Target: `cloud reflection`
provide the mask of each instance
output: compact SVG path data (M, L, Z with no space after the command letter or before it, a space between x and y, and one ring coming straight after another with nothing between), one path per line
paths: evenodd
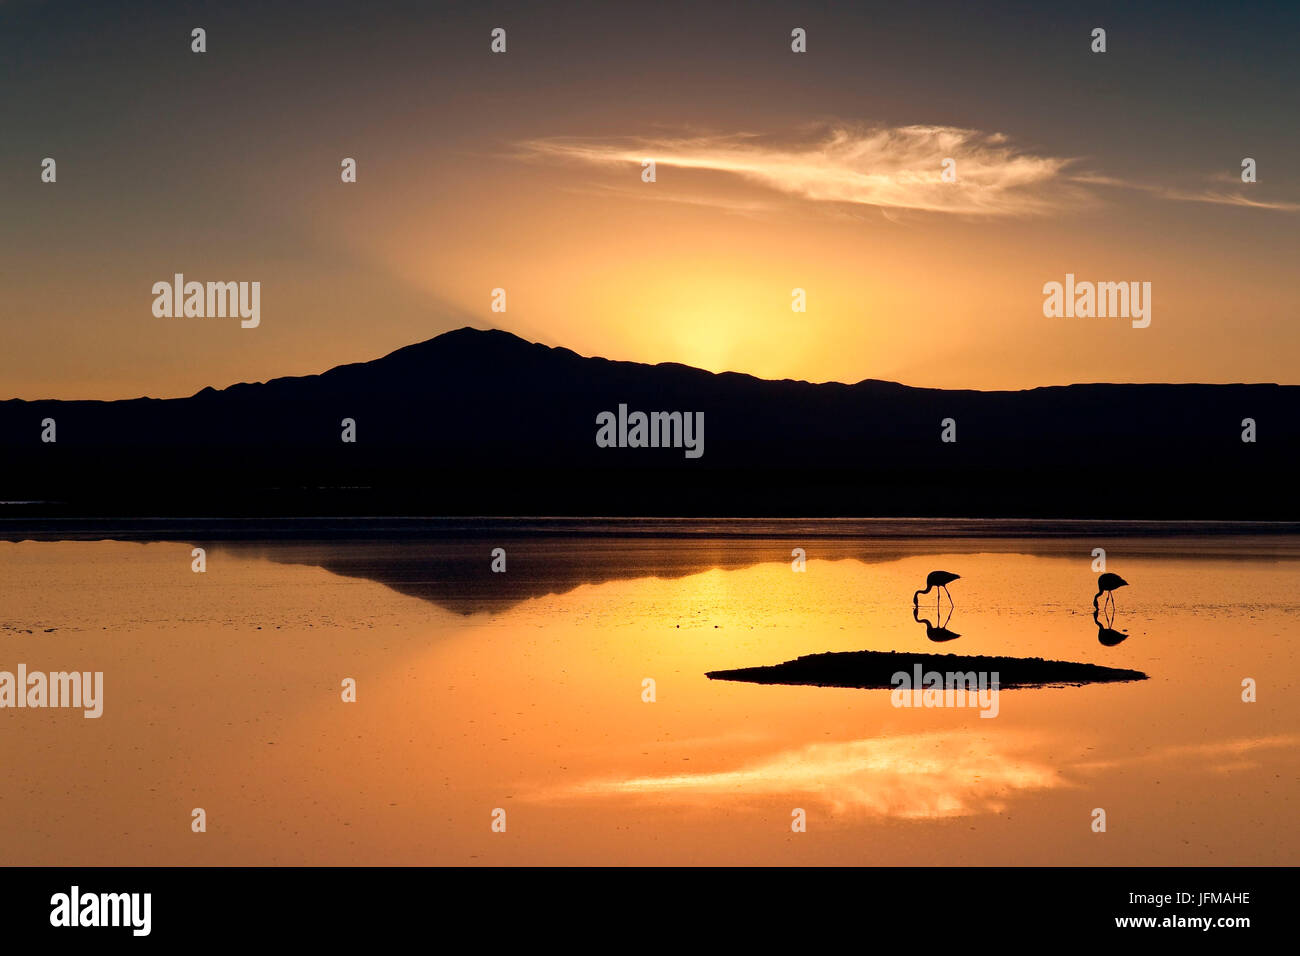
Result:
M590 781L564 792L570 796L645 796L695 802L713 802L720 796L800 795L820 801L834 811L900 819L933 819L1003 811L1009 793L1043 790L1070 785L1055 768L978 735L953 732L934 732L815 744L785 751L733 770ZM1027 749L1031 741L1021 739L1016 750Z

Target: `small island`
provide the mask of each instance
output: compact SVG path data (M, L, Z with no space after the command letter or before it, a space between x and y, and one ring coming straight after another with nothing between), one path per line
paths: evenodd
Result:
M770 684L805 685L867 689L892 689L899 686L896 674L937 673L945 678L955 677L960 685L970 673L996 674L1000 690L1055 686L1077 686L1094 683L1146 680L1149 676L1139 671L1084 663L1013 657L915 653L891 651L857 651L813 654L775 665L712 671L705 673L711 679Z

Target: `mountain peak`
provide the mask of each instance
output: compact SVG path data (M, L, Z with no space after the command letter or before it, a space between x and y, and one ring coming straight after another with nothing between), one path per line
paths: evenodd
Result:
M480 329L469 325L441 333L429 339L396 349L375 361L382 362L401 357L427 357L431 355L452 353L501 354L526 350L543 350L550 351L549 347L528 341L512 333L497 329Z

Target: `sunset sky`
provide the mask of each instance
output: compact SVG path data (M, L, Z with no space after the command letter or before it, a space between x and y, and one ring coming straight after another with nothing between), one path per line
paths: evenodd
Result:
M0 0L0 398L168 397L370 359L459 326L495 327L584 354L818 381L880 378L927 386L996 389L1091 381L1300 382L1300 67L1300 5L1067 5L875 4L486 3L361 5L76 3ZM261 281L261 327L241 330L238 319L154 317L150 287L180 271L190 280ZM1153 322L1043 317L1043 285L1069 273L1081 280L1151 282ZM357 158L358 183L339 182L342 158ZM489 52L492 27L507 29L507 53ZM191 53L191 28L207 29L207 53ZM1092 28L1107 29L1107 53L1090 52ZM1258 183L1241 183L1242 158L1257 160ZM791 53L792 28L806 29L808 53ZM42 158L57 160L57 183L40 182ZM508 312L490 311L493 288L507 289ZM792 288L807 290L807 313L791 312ZM641 182L641 159L657 161L657 182ZM943 158L955 159L957 183L940 181Z

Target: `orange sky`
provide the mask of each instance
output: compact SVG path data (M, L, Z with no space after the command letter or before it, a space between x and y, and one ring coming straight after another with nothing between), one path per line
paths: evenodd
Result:
M1168 37L1117 17L1111 30L1126 42L1102 58L1079 46L1077 22L962 22L936 34L900 15L887 26L900 47L935 54L925 78L901 52L858 56L868 23L811 19L809 53L791 54L784 14L766 7L722 37L675 36L671 12L604 13L567 32L538 14L513 16L509 52L493 59L477 20L435 57L409 21L378 19L353 35L328 15L305 31L274 21L250 35L230 21L204 60L155 22L117 37L132 61L97 47L73 58L63 42L71 26L38 6L18 5L4 41L28 43L15 78L19 104L0 154L3 196L0 398L174 396L365 360L462 325L492 326L585 354L820 381L883 378L916 385L1000 389L1086 381L1299 381L1300 337L1293 277L1300 240L1300 192L1285 157L1295 155L1294 86L1274 82L1281 59L1218 22ZM197 280L262 282L262 322L255 330L224 319L155 318L150 287L178 272ZM1081 280L1151 282L1152 325L1135 330L1123 319L1044 318L1042 287L1069 272ZM974 70L962 33L998 30L1016 52L999 70ZM358 183L339 182L341 157L358 158ZM1258 159L1259 183L1240 183L1241 157ZM57 183L39 182L41 157L59 159ZM657 182L641 182L641 157L657 159ZM492 289L507 289L507 312L490 311ZM958 182L942 182L940 161L955 158ZM793 288L807 290L807 312L791 311ZM1178 106L1195 95L1199 113Z

